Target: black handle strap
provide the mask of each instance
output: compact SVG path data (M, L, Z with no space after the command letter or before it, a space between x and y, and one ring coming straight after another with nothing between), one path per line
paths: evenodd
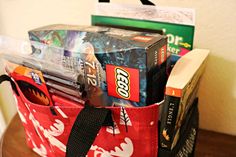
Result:
M143 5L156 5L148 0L139 0L141 1ZM99 2L105 2L109 3L111 1L109 0L99 0Z
M113 123L111 110L104 108L97 108L87 105L85 105L85 106L81 111L77 117L71 131L68 141L66 151L66 157L85 157L94 141L99 131L102 126L113 126Z
M9 81L11 84L12 88L17 95L18 97L19 95L19 93L15 84L15 82L11 79L12 78L7 75L4 74L0 76L0 84L5 81Z

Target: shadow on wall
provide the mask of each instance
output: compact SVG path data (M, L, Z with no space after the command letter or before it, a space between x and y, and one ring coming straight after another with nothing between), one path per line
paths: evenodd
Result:
M200 106L200 127L209 129L218 132L228 133L229 134L236 135L236 62L232 62L220 57L211 55L215 53L211 53L209 57L205 73L202 78L201 85L199 90ZM208 87L207 89L204 87ZM227 119L227 121L224 120Z

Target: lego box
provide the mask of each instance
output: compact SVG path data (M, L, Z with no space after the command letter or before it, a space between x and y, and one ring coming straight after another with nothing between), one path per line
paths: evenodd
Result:
M33 51L32 56L38 59L56 64L60 69L61 67L74 73L77 77L66 76L67 80L73 81L84 85L87 92L87 98L96 106L136 106L136 107L149 105L160 101L163 99L164 91L164 87L167 79L166 72L167 42L167 37L159 34L125 30L106 27L90 26L51 25L29 31L29 35Z

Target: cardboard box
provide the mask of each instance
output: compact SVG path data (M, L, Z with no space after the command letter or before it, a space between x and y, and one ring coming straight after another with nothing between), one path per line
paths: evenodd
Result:
M115 105L122 106L144 106L155 103L163 99L164 88L167 77L166 77L167 37L159 34L139 32L103 27L89 26L85 27L62 25L52 25L29 31L29 36L31 41L33 52L32 56L47 62L52 62L58 65L58 67L62 67L75 73L76 77L71 76L71 80L85 85L85 89L88 94L88 99L96 106L111 106Z

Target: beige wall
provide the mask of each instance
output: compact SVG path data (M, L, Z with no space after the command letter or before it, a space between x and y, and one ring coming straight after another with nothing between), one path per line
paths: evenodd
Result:
M195 43L195 47L202 48L207 48L211 50L211 52L206 70L201 83L200 94L200 126L203 128L236 135L236 55L234 51L236 48L236 1L234 0L180 0L156 0L155 3L160 5L177 6L188 7L195 8L197 13L196 24ZM55 23L80 24L90 24L90 15L94 8L96 0L30 0L0 0L0 33L21 39L27 39L27 30L40 26ZM113 2L128 2L124 0L110 0ZM129 3L139 3L138 0L130 0Z
M10 84L6 82L7 83L3 83L0 88L0 110L3 114L3 117L0 118L4 118L5 123L1 122L0 125L1 123L0 127L5 127L4 123L8 124L11 121L12 115L13 117L16 112L15 101L12 96L13 93L12 92L10 88L9 89L10 85ZM0 71L0 74L2 74L2 68ZM0 128L0 129L4 129L5 128Z
M235 54L236 46L236 11L235 13L236 5L236 1L234 0L195 0L158 0L158 4L163 5L181 6L195 8L197 13L196 20L195 47L202 48L207 48L211 50L211 52L206 70L202 80L199 94L200 98L200 127L203 128L236 135L236 52Z

